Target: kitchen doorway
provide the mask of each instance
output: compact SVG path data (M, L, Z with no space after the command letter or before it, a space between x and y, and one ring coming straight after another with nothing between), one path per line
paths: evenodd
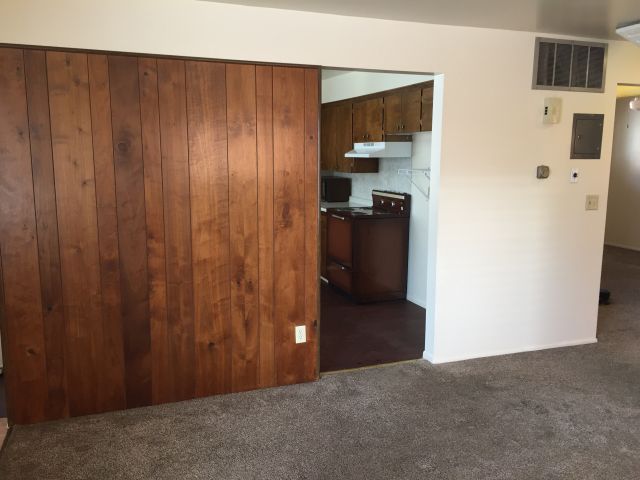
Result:
M425 349L427 257L434 77L430 75L346 70L322 69L321 147L321 273L320 372L327 372L364 367L422 358Z

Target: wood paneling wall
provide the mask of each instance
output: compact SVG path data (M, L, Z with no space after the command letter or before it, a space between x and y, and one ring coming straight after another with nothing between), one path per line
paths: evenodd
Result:
M3 338L10 422L27 423L317 379L318 264L318 69L21 49L0 48L0 326ZM294 326L307 325L307 344L295 344Z

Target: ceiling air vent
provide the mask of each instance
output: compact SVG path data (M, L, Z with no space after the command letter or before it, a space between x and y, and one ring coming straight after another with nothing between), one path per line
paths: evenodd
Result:
M533 78L533 89L540 89L597 92L604 92L607 44L540 38L536 38Z

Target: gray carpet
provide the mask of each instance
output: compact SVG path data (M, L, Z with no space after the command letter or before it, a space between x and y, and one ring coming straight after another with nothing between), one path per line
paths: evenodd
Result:
M205 399L16 428L0 458L0 479L15 479L423 479L640 479L640 255L611 248L606 257L604 284L613 291L613 305L601 308L599 344L432 366L423 361L327 376L317 383Z

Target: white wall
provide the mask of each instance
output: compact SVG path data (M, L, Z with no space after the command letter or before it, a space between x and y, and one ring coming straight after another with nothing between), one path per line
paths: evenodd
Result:
M409 85L424 82L433 79L432 75L401 74L396 73L354 71L324 79L322 82L322 103L326 103L397 88Z
M410 184L409 179L405 177L404 182L410 185L410 190L412 197L410 225L409 258L407 289L407 299L427 309L427 281L428 259L429 202L425 194L429 193L430 180L421 174L414 174L412 178L414 183ZM413 135L411 164L410 169L429 169L431 162L432 132L422 132Z
M563 100L563 119L559 125L541 125L543 99L550 93L530 89L535 33L445 26L235 6L188 0L91 1L85 0L3 0L0 22L0 42L227 59L323 65L327 67L437 73L435 90L443 93L442 104L434 106L434 116L443 120L433 128L432 189L429 211L428 321L425 356L435 362L595 341L607 191L617 83L640 84L640 49L628 43L610 41L606 94L552 92ZM602 161L569 161L572 113L605 113ZM601 210L584 212L586 193L601 194ZM551 165L552 176L546 181L535 180L535 166L541 163ZM572 165L580 165L581 182L569 185L567 176ZM402 49L392 39L402 39Z
M616 107L611 169L605 240L607 244L636 250L640 250L640 221L638 221L638 210L640 206L640 112L630 110L629 105L630 98L619 98Z

